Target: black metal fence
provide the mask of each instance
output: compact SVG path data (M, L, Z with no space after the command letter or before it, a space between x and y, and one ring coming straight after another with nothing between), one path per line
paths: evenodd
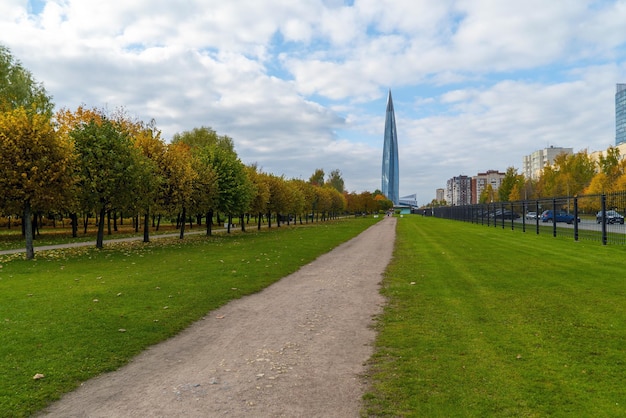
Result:
M570 237L575 240L584 240L597 241L603 244L626 244L626 226L623 221L626 210L626 192L608 194L559 197L555 198L509 202L499 202L470 205L433 208L431 214L436 217L474 223L496 228L508 228L525 232L540 234L551 234L555 237Z

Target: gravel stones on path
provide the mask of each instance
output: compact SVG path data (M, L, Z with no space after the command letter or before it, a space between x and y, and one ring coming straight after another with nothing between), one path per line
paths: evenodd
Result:
M382 274L391 258L395 237L396 218L388 216L359 235L259 293L236 300L206 316L175 337L148 349L123 368L90 380L42 412L41 416L58 417L287 417L358 417L366 383L361 376L366 370L365 363L373 352L372 344L374 340L373 317L381 312L384 300L379 291Z

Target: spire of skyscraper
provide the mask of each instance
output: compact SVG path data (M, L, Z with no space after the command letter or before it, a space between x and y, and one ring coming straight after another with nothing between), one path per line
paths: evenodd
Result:
M398 150L395 117L391 91L389 90L386 112L384 135L384 141L382 165L382 193L395 205L399 205L399 177Z

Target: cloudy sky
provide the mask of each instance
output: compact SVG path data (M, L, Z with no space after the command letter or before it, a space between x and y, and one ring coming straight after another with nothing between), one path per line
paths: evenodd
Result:
M430 202L450 177L493 169L503 171L512 166L521 170L522 156L551 145L593 151L615 144L614 96L617 83L626 83L626 1L544 0L505 1L495 0L109 0L1 0L0 5L0 39L54 98L57 108L75 109L80 104L113 110L120 107L144 122L154 119L168 141L174 133L206 125L234 139L237 151L244 164L256 162L264 171L307 180L316 168L341 170L348 191L380 190L384 119L388 90L392 92L396 115L400 160L400 196L416 193L419 204Z

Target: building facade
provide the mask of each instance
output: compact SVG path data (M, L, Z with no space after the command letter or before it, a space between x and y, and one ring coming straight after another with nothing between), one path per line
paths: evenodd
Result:
M472 180L469 176L463 175L451 178L447 181L446 194L446 201L449 206L459 206L471 204L471 198L472 194L471 187Z
M564 153L568 155L573 155L573 148L566 148L550 146L549 148L538 150L529 155L523 157L523 173L526 179L538 180L540 177L544 167L548 166L553 164L556 157L560 154Z
M621 144L626 143L626 84L616 84L615 105L616 136L615 144L616 146Z
M436 200L437 202L441 202L445 200L446 198L445 189L441 188L437 188L436 191Z
M484 190L490 185L494 193L498 193L497 192L502 182L506 175L506 173L503 173L496 170L488 170L483 173L478 173L476 176L472 177L471 198L471 203L474 204L479 203L480 198Z
M389 91L386 112L384 135L384 140L382 164L382 183L381 192L395 205L399 205L399 173L397 135L394 110L391 91Z

